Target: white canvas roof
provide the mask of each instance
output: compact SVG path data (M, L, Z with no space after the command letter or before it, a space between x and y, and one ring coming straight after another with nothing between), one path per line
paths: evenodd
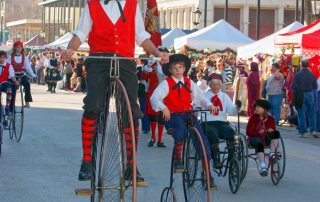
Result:
M210 48L208 49L215 49L222 50L228 48L235 50L240 46L253 42L253 40L248 37L244 34L222 19L219 21L209 26L198 31L182 37L175 39L174 44L175 49L178 49L186 45L191 48L199 50Z
M176 28L175 28L173 29L161 37L162 39L162 46L168 48L168 49L172 46L174 45L174 39L178 38L179 37L185 36L187 34L180 29Z
M257 41L247 45L239 47L237 50L237 58L244 58L242 59L248 58L260 53L272 55L276 52L274 40L277 35L297 30L298 29L303 27L302 23L295 21L297 22L295 22L280 30L279 31L272 34Z

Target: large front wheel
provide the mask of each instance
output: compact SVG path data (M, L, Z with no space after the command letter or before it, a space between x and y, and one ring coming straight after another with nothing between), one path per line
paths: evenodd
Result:
M12 123L11 128L12 126L12 132L14 133L16 141L19 142L21 139L23 131L24 121L24 102L22 86L20 86L16 93L14 110Z
M104 202L115 201L113 202L122 201L136 201L136 166L135 143L135 138L133 121L131 109L128 97L124 87L120 80L115 79L111 81L106 98L107 97L104 123L100 153L99 163L98 180L97 178L98 183L95 189L96 189L97 194L94 201ZM130 181L126 176L131 175Z
M199 132L195 127L191 127L188 134L187 138L185 140L183 150L183 163L185 167L185 171L183 174L183 185L184 191L185 201L200 202L210 202L210 183L209 164L207 158L207 153L203 142Z

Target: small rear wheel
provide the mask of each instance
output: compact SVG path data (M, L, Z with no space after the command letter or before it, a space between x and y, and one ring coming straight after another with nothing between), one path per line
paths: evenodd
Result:
M241 173L239 164L237 159L236 158L232 158L229 163L229 187L231 192L235 194L239 189L241 182Z
M176 199L176 195L173 188L171 187L168 187L164 188L161 195L161 200L159 201L164 202L174 202L178 201Z

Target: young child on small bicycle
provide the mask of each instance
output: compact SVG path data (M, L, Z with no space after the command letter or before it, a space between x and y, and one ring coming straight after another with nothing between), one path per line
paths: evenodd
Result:
M268 175L267 167L265 161L265 157L264 148L266 145L270 145L270 158L272 158L279 143L280 133L276 130L276 126L274 117L269 114L268 111L271 107L271 104L266 100L260 99L255 102L254 107L255 105L255 110L254 114L250 118L246 129L246 133L249 138L249 144L254 148L261 166L260 175L264 177Z
M12 97L12 93L14 87L15 88L10 82L12 81L14 85L19 86L19 82L16 80L13 67L7 62L6 61L7 57L7 53L6 52L1 50L0 53L0 92L4 92L7 94L5 110L5 113L8 119L12 119L13 113L11 109L10 111L10 105Z
M204 95L201 89L190 79L185 76L191 65L190 59L186 55L176 54L169 57L169 63L163 65L163 73L168 76L165 80L161 82L152 95L151 100L152 108L156 111L161 111L164 119L170 126L173 130L172 136L174 140L175 152L173 165L175 173L180 173L184 172L184 166L182 163L182 153L183 143L188 131L186 124L188 120L188 115L182 112L193 109L192 102L199 104L204 107L211 109L212 105L210 101ZM211 157L209 145L207 137L205 136L196 116L193 116L195 126L198 130L204 143L206 149L208 161L210 161ZM213 179L211 176L210 185L211 189L215 187Z

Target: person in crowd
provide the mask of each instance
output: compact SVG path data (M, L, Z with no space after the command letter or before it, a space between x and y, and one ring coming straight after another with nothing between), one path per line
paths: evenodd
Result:
M151 105L151 101L150 99L154 91L157 87L161 81L160 78L159 74L163 73L157 70L161 69L161 63L160 65L157 61L149 60L147 66L144 66L150 71L145 71L141 73L141 78L148 81L149 86L148 84L146 103L146 109L145 114L149 117L150 121L151 131L151 137L148 141L148 147L152 147L155 144L156 140L156 127L158 130L158 134L157 147L164 148L166 147L165 143L162 140L162 138L165 122L163 118L160 113L153 110Z
M213 61L212 62L209 58L206 62L206 64L203 71L203 79L206 80L207 80L208 76L215 72L214 64Z
M251 72L247 79L246 83L247 85L248 103L247 112L247 114L250 118L254 113L255 109L254 104L257 99L259 99L260 83L260 79L258 63L254 62L253 61L250 65Z
M35 67L36 69L36 64L37 60L35 55L32 55L30 60L31 64L30 65L32 70L34 74L35 75L36 75L36 71ZM35 84L36 80L34 78L31 80L33 84L34 82Z
M227 76L225 70L225 65L224 60L223 58L219 58L218 60L217 58L216 67L217 65L216 73L221 75L223 79L224 83L222 85L222 92L226 92L226 85L225 81L227 80Z
M76 67L77 71L77 77L80 77L81 79L81 91L84 92L86 91L85 77L84 72L84 59L82 58L78 58L80 59L77 59Z
M234 65L233 60L228 59L226 60L225 61L225 66L224 70L225 74L225 79L224 81L225 85L225 89L231 91L232 91L233 74L233 72L231 71L233 71L232 67L233 63Z
M245 70L245 64L241 62L240 62L236 64L237 69L236 73L236 77L248 77L248 74Z
M82 92L81 85L82 78L81 77L77 77L76 79L77 83L75 88L72 90L75 92Z
M208 88L207 82L204 78L203 80L203 73L199 72L198 71L197 78L197 83L196 83L199 88L204 92L206 92L206 91Z
M36 65L37 80L37 84L40 85L40 84L44 84L45 80L44 72L45 68L45 62L47 54L46 52L41 52L43 53L39 53L38 56L39 59Z
M70 91L71 89L71 78L73 74L73 67L71 63L71 61L66 61L64 67L64 69L63 70L66 77L65 88L66 91Z
M251 146L255 148L255 152L260 163L260 175L264 177L268 174L267 170L267 166L265 162L265 156L264 149L265 145L270 145L270 158L273 159L275 151L279 144L280 133L276 130L276 126L274 117L267 113L271 108L271 104L267 100L261 99L257 99L254 104L255 110L254 114L250 117L246 129L246 133L249 138L249 142Z
M70 79L71 85L71 89L74 89L76 87L77 83L77 71L75 67L75 62L72 60L70 60L70 64L71 64L73 68L72 69L73 72L71 77Z
M144 114L144 116L141 120L141 126L142 132L147 134L148 133L150 132L150 123L149 118L146 114L146 93L148 85L147 81L141 78L141 75L144 70L144 66L147 65L148 61L148 60L144 59L148 57L146 54L143 54L139 56L139 58L143 58L138 60L137 71L138 83L138 93L139 105L141 110Z
M7 96L6 97L5 114L8 120L11 120L13 117L13 110L10 106L12 98L12 93L16 86L19 86L19 82L16 80L14 72L14 69L11 64L6 61L7 57L7 53L5 51L1 50L0 51L0 66L3 68L0 68L0 92L5 92ZM11 85L8 81L12 81L15 86Z
M31 93L30 84L28 78L29 77L23 76L26 72L28 76L32 78L36 77L36 76L33 71L30 64L31 64L29 59L25 56L25 51L23 47L23 43L20 41L16 41L13 46L13 49L12 54L8 55L7 62L11 64L13 67L15 72L15 76L17 77L21 77L21 81L20 81L24 89L25 97L25 107L30 107L30 102L32 102L33 101ZM14 88L12 93L13 97L11 101L11 107L13 108L15 102L16 88Z
M173 130L173 135L175 151L174 156L173 168L176 173L180 173L184 172L184 166L182 162L182 152L183 142L187 134L186 121L188 121L188 114L176 113L174 112L181 112L187 110L191 110L193 107L191 103L193 101L196 105L213 110L215 109L209 99L207 99L198 87L191 79L187 78L185 73L187 73L191 65L190 59L186 55L180 54L170 55L169 64L162 65L164 74L168 76L165 80L161 82L154 92L151 97L152 108L156 111L162 112L164 120L168 122ZM206 147L208 161L211 159L211 155L208 140L195 116L192 117L195 121L195 126L198 130ZM216 188L213 178L211 176L210 183L211 181L210 188Z
M135 44L140 46L153 55L157 57L161 57L163 62L167 62L169 58L168 54L158 50L150 40L150 34L145 31L142 15L137 1L88 1L84 8L79 21L78 27L75 31L71 40L68 45L67 50L63 51L62 54L65 60L70 60L74 53L87 38L90 49L90 56L111 56L115 55L125 57L134 57ZM86 80L87 93L84 99L84 113L82 119L82 131L83 157L79 175L79 180L90 180L92 177L92 158L91 153L93 140L97 130L97 121L99 113L103 111L105 103L105 91L108 80L106 76L110 70L111 59L101 60L92 59L86 59L85 66L87 71ZM139 120L144 116L137 103L137 94L138 82L136 74L136 67L134 62L129 60L120 60L120 79L123 83L128 95L131 107L134 122L136 146L138 142L139 130ZM125 179L131 181L133 177L133 161L132 154L134 149L131 142L131 128L126 128L124 136L126 142L127 162L125 174ZM136 175L138 186L146 186L144 179L137 169Z
M60 76L58 59L56 58L56 54L53 52L51 52L50 56L52 57L48 60L47 61L46 78L46 83L47 81L48 88L47 92L56 93L56 89L57 83L61 78Z
M234 147L234 139L235 131L230 125L227 119L227 115L236 115L238 110L236 110L241 108L241 101L236 101L237 105L233 104L231 98L225 93L221 91L223 80L222 76L218 74L214 73L208 77L208 83L210 90L205 93L207 99L211 100L212 104L214 108L214 112L210 113L206 112L208 114L206 115L207 119L206 122L202 122L202 126L207 135L210 144L211 156L213 160L214 164L214 168L219 169L223 166L219 160L219 138L227 141L228 157L231 158L235 152Z
M197 74L197 70L198 56L196 55L194 55L190 58L191 62L191 67L188 72L187 76L192 80L195 82L197 82L196 76Z
M309 135L318 136L319 134L316 127L316 112L315 107L316 99L315 92L317 89L317 81L315 75L310 71L309 67L309 63L306 59L301 62L302 68L300 72L296 74L292 83L293 97L293 101L294 105L298 112L298 135L301 137L306 137ZM309 127L310 133L307 133L307 122L306 118L308 118Z
M317 130L318 134L317 134L312 135L316 138L320 138L319 131L320 133L320 76L317 80L317 102L318 100L317 105ZM320 75L320 66L318 66L318 69Z
M280 65L278 63L274 63L273 65L272 63L272 73L267 80L266 89L268 97L268 101L269 101L271 105L270 113L274 116L276 124L277 125L279 125L281 107L284 93L283 91L284 87L284 77L280 69Z

